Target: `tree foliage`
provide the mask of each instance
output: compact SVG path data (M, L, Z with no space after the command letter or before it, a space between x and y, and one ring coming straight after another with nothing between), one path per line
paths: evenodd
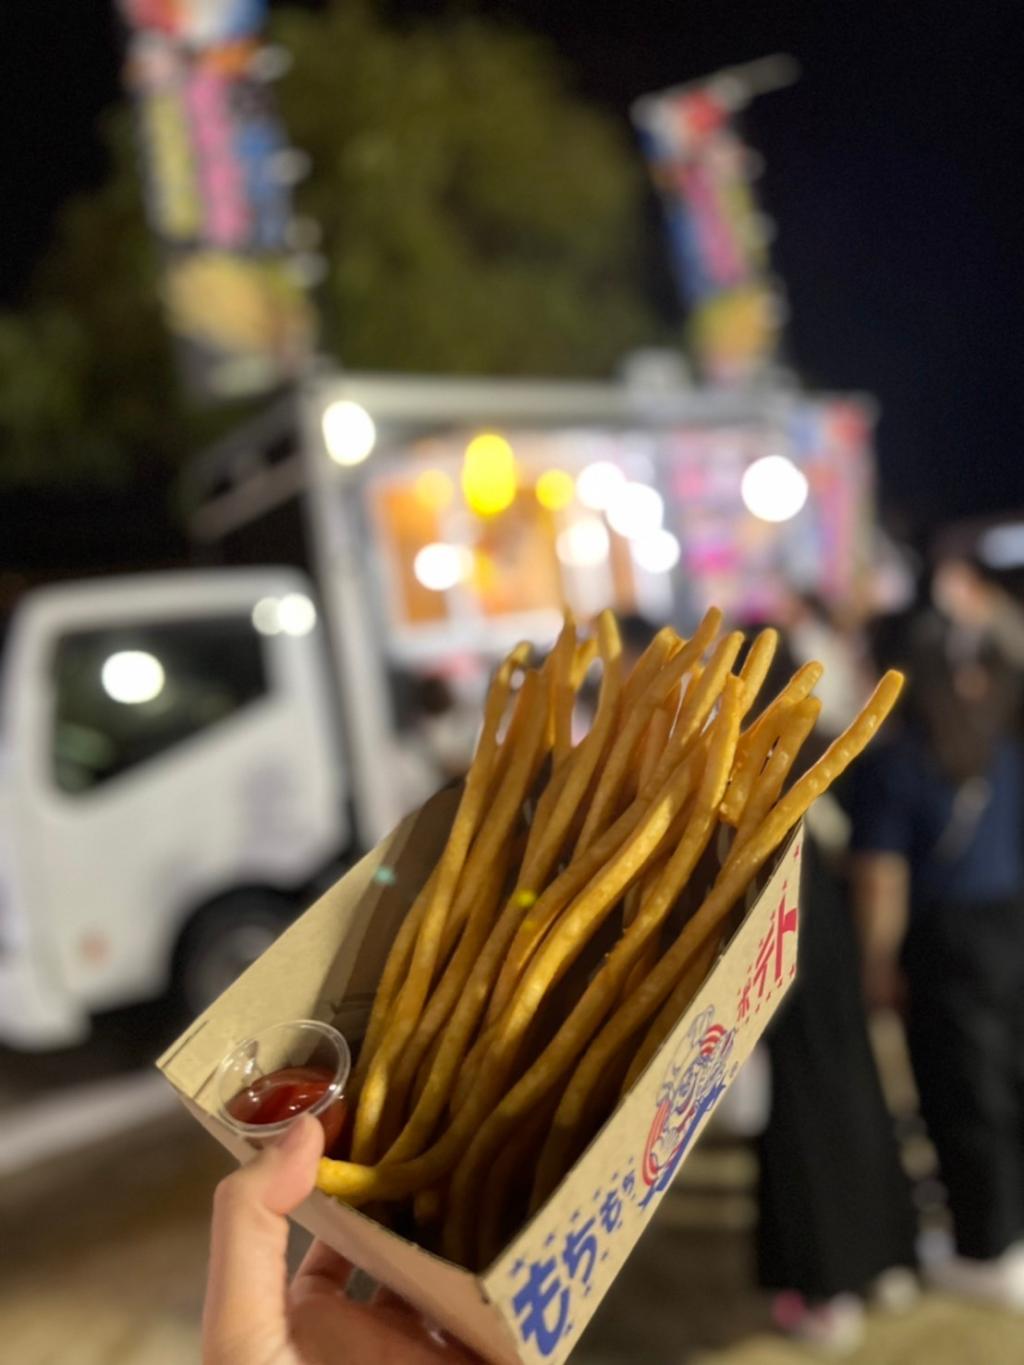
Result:
M278 93L290 140L311 155L313 171L298 191L298 210L320 223L329 273L320 292L324 350L352 368L459 373L590 375L606 374L626 349L652 337L658 329L641 284L642 171L628 139L612 119L578 100L546 45L532 36L464 15L413 27L388 24L360 0L340 0L325 12L276 11L275 34L294 59ZM157 253L145 227L128 113L116 110L106 129L111 171L105 185L68 205L22 310L0 315L0 420L7 482L124 476L149 461L173 462L227 416L190 412L175 379L172 348L159 315Z

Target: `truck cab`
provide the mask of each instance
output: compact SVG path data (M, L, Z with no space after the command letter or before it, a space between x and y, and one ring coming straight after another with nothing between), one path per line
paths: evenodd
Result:
M337 869L352 841L347 778L319 609L310 580L290 568L169 573L38 589L23 599L8 630L0 686L0 1039L18 1046L43 1047L70 1044L87 1036L91 1013L156 996L174 986L191 1012L204 1007L287 924L323 876Z

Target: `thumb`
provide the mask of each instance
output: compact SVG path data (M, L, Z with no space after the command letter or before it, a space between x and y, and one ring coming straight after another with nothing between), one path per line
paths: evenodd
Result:
M276 1145L266 1148L248 1164L219 1183L214 1197L209 1274L203 1321L203 1358L205 1365L246 1365L252 1343L256 1343L262 1361L287 1344L286 1289L287 1216L312 1192L323 1144L323 1129L314 1117L300 1116Z

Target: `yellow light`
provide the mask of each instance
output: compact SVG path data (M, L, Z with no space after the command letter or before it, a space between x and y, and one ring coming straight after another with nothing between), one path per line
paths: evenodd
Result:
M449 475L439 469L427 469L417 476L414 485L415 495L419 502L431 510L440 511L450 505L455 495L454 483Z
M557 468L545 471L537 480L535 490L537 499L541 506L550 511L562 510L572 502L575 492L574 480L566 471Z
M467 504L473 512L482 517L494 516L508 508L514 501L517 489L517 473L515 457L509 443L502 437L493 433L484 433L474 438L467 446L462 473L462 489Z

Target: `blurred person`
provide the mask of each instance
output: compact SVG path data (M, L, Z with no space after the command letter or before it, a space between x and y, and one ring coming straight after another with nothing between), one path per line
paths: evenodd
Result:
M861 931L865 990L872 1006L905 1008L910 1052L924 1118L935 1146L952 1216L957 1255L930 1270L938 1285L1024 1311L1024 761L1014 732L1020 709L1020 674L1006 655L1017 646L1013 613L974 576L956 570L951 579L940 571L932 585L933 608L918 616L895 644L905 657L911 684L896 722L857 770L852 795L854 904Z
M430 1365L434 1362L472 1362L476 1358L429 1325L413 1308L388 1291L380 1288L369 1303L357 1303L345 1293L353 1266L323 1243L314 1243L289 1285L286 1272L288 1217L313 1190L324 1131L314 1118L299 1117L282 1139L219 1183L214 1200L209 1268L203 1322L203 1365L380 1365Z
M962 658L986 649L997 652L1005 662L1017 670L1024 670L1024 610L1011 596L983 574L972 561L951 556L940 561L933 573L930 596L932 606L950 625L953 632L952 647Z
M890 1307L901 1307L916 1297L915 1254L916 1219L870 1041L859 975L859 957L846 884L838 870L849 828L827 793L809 812L803 837L800 938L797 977L764 1040L770 1066L770 1111L760 1142L758 1262L760 1285L775 1292L775 1322L785 1333L839 1354L857 1349L864 1335L866 1298L873 1296ZM763 691L765 699L776 694L797 666L784 635ZM803 749L790 779L795 780L819 757L829 737L815 734Z

